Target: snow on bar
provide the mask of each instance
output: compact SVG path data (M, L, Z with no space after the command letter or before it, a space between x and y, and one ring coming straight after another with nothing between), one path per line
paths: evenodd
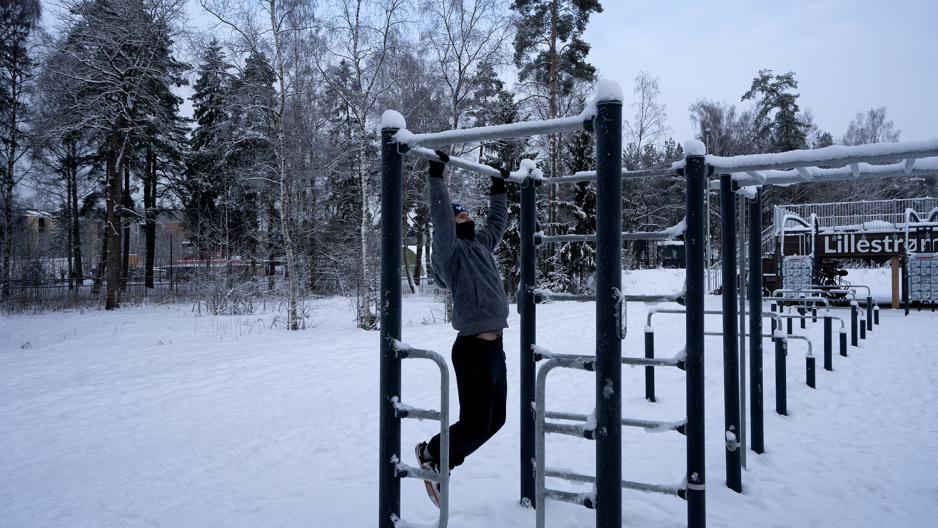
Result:
M827 182L860 179L872 179L892 177L919 177L938 174L938 157L929 157L914 160L910 170L906 161L883 165L872 165L868 163L853 163L847 166L835 168L801 167L801 171L797 169L785 170L761 170L751 169L732 173L734 179L740 186L761 185L785 185L808 182ZM720 182L714 182L713 186L718 187Z
M451 130L434 133L415 134L405 130L400 130L395 137L398 142L407 144L412 147L419 146L434 147L459 143L468 143L505 138L520 137L541 134L584 130L584 123L589 120L592 116L582 114L577 116L545 120L537 120L492 126Z
M406 129L406 120L400 113L394 110L387 110L382 114L381 123L381 129Z
M450 156L447 165L453 166L478 173L489 177L502 178L501 171L492 167L453 156ZM522 162L521 170L513 172L509 176L508 180L516 182L521 182L529 175L537 179L537 174L536 164L533 171ZM409 150L408 153L424 159L435 161L442 161L432 149L420 147L414 147Z
M706 162L720 171L742 172L759 171L774 169L795 169L801 167L814 167L819 165L842 166L850 164L926 158L938 156L938 139L925 141L898 143L883 143L853 146L836 145L818 149L806 150L797 150L780 153L745 155L729 157L723 157L710 155L706 157Z

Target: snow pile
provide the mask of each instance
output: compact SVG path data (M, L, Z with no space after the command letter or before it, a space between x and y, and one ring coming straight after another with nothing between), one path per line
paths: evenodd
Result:
M392 129L396 128L401 130L406 129L406 121L402 114L394 110L389 109L382 114L381 123L381 129Z
M620 103L624 101L624 96L620 85L614 80L602 78L598 80L596 84L596 92L594 96L587 105L581 115L584 120L595 117L597 110L597 104L601 102L616 101Z
M695 139L690 139L685 141L683 147L685 156L702 156L706 155L706 147L702 141Z

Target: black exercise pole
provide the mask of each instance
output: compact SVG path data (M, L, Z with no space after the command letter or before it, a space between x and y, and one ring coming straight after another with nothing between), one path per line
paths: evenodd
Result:
M621 261L622 233L621 149L622 101L609 100L598 102L594 128L596 140L597 181L596 291L596 382L595 386L596 426L596 528L619 528L621 524L621 356L621 339L620 314L624 313L620 304L622 265Z
M812 355L808 355L806 358L806 381L807 385L811 388L816 388L815 379L815 357Z
M535 479L534 470L535 448L535 414L534 409L536 377L536 365L533 348L536 342L536 306L534 292L536 281L536 251L534 235L536 228L536 180L529 177L522 182L520 190L520 282L517 301L520 314L520 352L519 356L521 385L520 410L520 500L522 505L535 506Z
M396 474L396 461L401 460L400 439L401 423L395 412L394 401L401 397L401 366L393 342L401 338L401 309L402 297L400 272L401 264L402 220L402 156L393 137L397 129L382 129L381 236L380 349L379 457L378 466L379 487L378 528L394 528L396 519L400 517L400 481Z
M645 399L650 402L655 402L655 367L651 366L645 366ZM652 359L655 357L654 348L654 330L648 326L645 331L645 335L644 344L645 342L644 354L645 358Z
M851 345L858 348L858 308L855 302L851 302L850 308L851 322Z
M866 323L864 319L860 319L859 321L860 339L865 341L866 337L866 327L867 329Z
M740 445L739 364L737 285L739 277L737 275L736 199L730 174L721 174L720 180L722 280L723 286L722 298L723 318L724 410L726 439L725 443L726 471L726 486L737 492L742 492Z
M793 318L788 318L786 319L787 323L787 335L792 335L793 333Z
M841 357L848 357L847 348L847 334L845 329L841 328L839 335L840 353Z
M824 326L824 370L833 371L832 364L832 347L833 343L832 328L832 319L830 315L823 316Z
M776 404L776 412L781 415L787 415L787 391L786 368L787 344L787 340L783 338L773 338L775 349L775 382Z
M750 444L753 451L761 454L764 450L763 394L762 293L763 272L761 244L762 222L762 191L758 189L755 196L749 203L749 259L749 304L750 328L749 332L750 346L750 409L751 423ZM783 311L780 307L779 312Z
M687 480L688 528L703 528L706 524L705 468L704 341L704 253L706 245L704 224L707 220L704 215L704 199L708 177L704 155L690 155L685 158L686 196L687 203L685 240L686 268L686 397L687 423L686 429L687 451Z
M873 317L874 313L873 304L873 299L871 295L867 296L866 303L866 316L867 330L873 331Z
M874 313L873 311L874 319L874 324L879 326L880 322L880 318L879 320L880 314L880 310L878 305L874 307Z

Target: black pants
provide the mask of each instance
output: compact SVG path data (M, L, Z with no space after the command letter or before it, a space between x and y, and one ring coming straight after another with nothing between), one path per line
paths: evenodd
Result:
M469 336L458 336L453 346L452 359L456 377L460 409L458 421L450 426L450 469L462 464L466 457L480 447L505 424L507 383L505 358L501 336L492 342ZM428 450L434 460L439 461L440 439L438 434L429 441Z

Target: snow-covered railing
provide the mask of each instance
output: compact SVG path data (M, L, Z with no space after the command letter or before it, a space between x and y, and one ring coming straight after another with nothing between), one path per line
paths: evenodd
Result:
M663 168L634 170L630 170L623 168L621 174L623 179L668 176L676 175L676 171L673 167ZM598 178L596 171L580 171L568 176L545 178L544 182L550 184L562 184L575 183L589 181L594 181Z
M448 156L448 161L445 162L448 166L453 166L474 172L486 176L497 178L505 177L501 170L486 165L453 156ZM518 171L509 172L508 180L519 183L529 176L535 179L540 179L543 175L532 160L523 160ZM407 152L418 157L432 161L437 161L444 162L432 149L420 147L411 147Z
M733 180L742 186L755 185L788 185L798 183L823 182L830 182L863 179L876 179L894 177L921 177L938 174L938 156L929 158L915 159L912 163L902 162L884 165L873 165L864 162L852 163L847 166L836 168L800 167L793 170L759 170L751 169L744 171L732 171Z

